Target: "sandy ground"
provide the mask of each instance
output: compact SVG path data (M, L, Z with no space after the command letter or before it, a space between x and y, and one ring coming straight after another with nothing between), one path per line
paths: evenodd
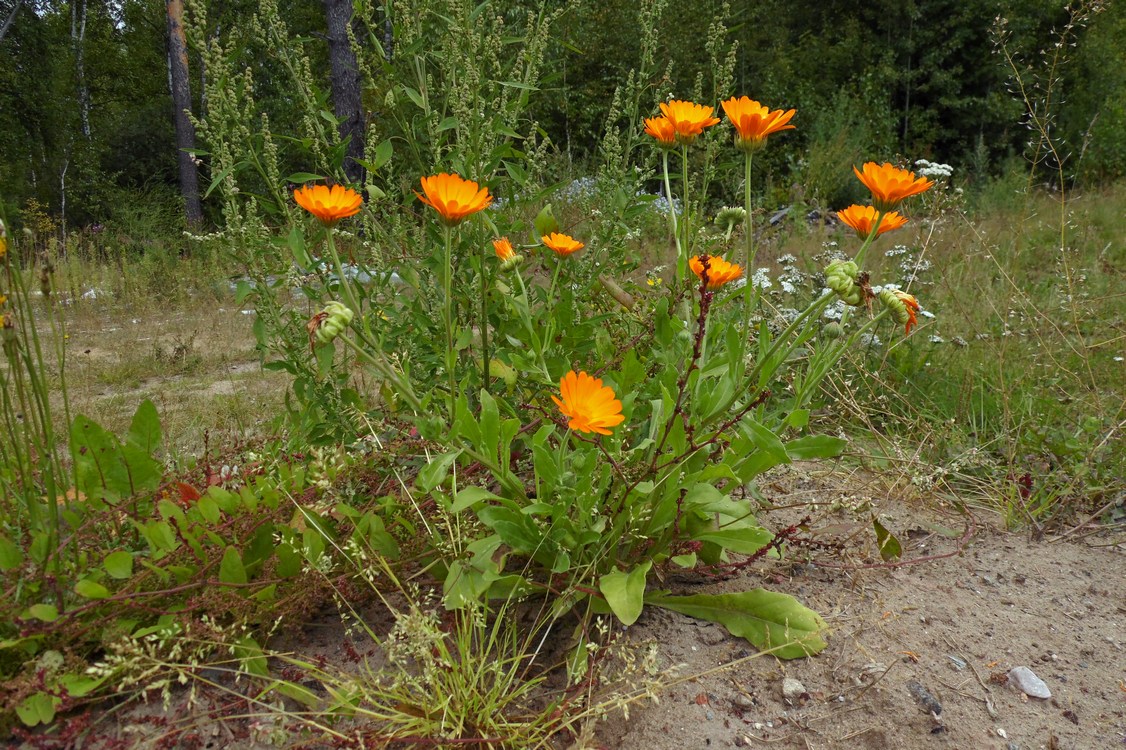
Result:
M1029 539L1027 535L1003 533L977 518L970 538L962 540L969 516L935 511L886 495L877 481L842 492L838 478L811 479L799 468L776 477L790 492L774 501L794 506L763 515L768 525L811 514L817 538L845 541L844 551L767 563L738 579L682 587L685 593L739 591L756 585L792 594L823 614L831 629L828 648L816 657L784 662L771 657L749 658L746 644L718 627L650 607L630 632L633 640L655 640L668 667L687 679L665 691L658 704L632 710L629 722L609 718L598 733L602 746L624 750L735 747L817 750L830 748L1095 749L1126 747L1126 541L1097 535L1079 542ZM903 560L962 552L914 565L863 567L877 557L870 518L874 512L905 545ZM1010 668L1027 665L1052 692L1049 699L1030 698L1005 681Z

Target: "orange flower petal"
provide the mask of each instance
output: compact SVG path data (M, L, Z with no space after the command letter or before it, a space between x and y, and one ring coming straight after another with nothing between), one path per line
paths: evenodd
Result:
M621 413L622 405L610 387L604 386L602 379L594 377L585 372L575 373L572 369L560 379L560 392L563 399L551 396L563 415L569 419L568 428L580 432L607 435L612 434L609 428L619 424L626 418Z
M743 270L741 266L727 262L720 256L708 256L708 289L717 289L743 275ZM702 256L694 256L689 261L689 265L692 271L703 281L704 275L704 265Z
M868 162L863 165L863 172L853 167L855 175L871 192L876 209L887 211L894 210L902 200L924 192L934 185L933 181L923 177L916 177L914 172L896 167L889 163L879 165L873 162Z
M429 177L422 177L420 181L424 195L416 193L420 200L437 211L444 222L449 225L456 225L467 217L488 207L493 200L487 188L481 188L477 183L463 178L455 174L442 173Z
M332 226L342 219L359 213L363 200L359 193L340 185L329 187L325 185L306 185L294 191L294 199L297 204L313 215L326 226Z
M677 140L683 143L690 143L707 127L717 124L721 120L712 116L713 108L691 102L679 100L674 100L667 103L663 102L659 104L661 111L676 133Z
M862 206L854 204L836 214L839 219L854 230L859 238L863 240L867 239L874 225L878 211L874 206ZM894 211L887 211L883 216L878 231L878 235L901 228L907 224L907 219Z
M561 257L565 257L583 248L585 245L568 235L554 232L549 235L545 235L541 237L541 242L547 247L552 250Z
M758 102L744 96L725 101L721 103L724 110L736 131L736 143L744 148L756 148L764 143L768 135L781 131L795 128L789 122L797 110L770 110Z

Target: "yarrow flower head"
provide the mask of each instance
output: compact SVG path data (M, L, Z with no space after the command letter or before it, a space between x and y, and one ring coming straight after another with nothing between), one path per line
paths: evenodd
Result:
M676 143L677 132L671 121L665 115L653 118L645 118L645 132L656 140L658 147L665 149L671 149L675 147Z
M884 211L893 211L902 200L926 191L933 186L934 182L924 177L916 177L914 172L896 167L889 163L879 165L874 162L868 162L863 165L863 172L853 167L855 175L871 192L875 208Z
M678 141L685 144L691 143L704 129L720 122L719 118L713 117L712 113L715 108L681 100L674 100L666 103L662 101L659 105L661 110L674 130Z
M738 98L733 97L721 103L724 110L735 129L735 144L739 149L749 153L765 145L767 136L783 130L794 129L789 123L797 110L771 110L746 96Z
M294 191L294 199L297 204L315 216L324 226L331 227L342 219L352 216L359 212L363 202L361 195L352 189L339 185L328 186L324 185L306 185Z
M854 204L843 210L837 212L838 218L845 224L852 228L860 239L866 240L874 227L878 212L874 206L863 206ZM884 213L878 229L877 236L900 228L906 225L907 219L894 211Z
M465 179L455 174L441 173L433 176L421 178L421 185L425 195L416 193L420 200L437 211L445 224L452 226L458 224L467 217L488 207L493 201L487 187L481 188L476 182Z
M584 371L576 373L572 370L561 378L560 389L562 399L551 396L563 415L569 418L568 427L573 430L585 433L611 434L610 428L619 424L626 418L621 413L622 405L611 388L603 385L603 381L590 375Z
M707 262L707 288L712 290L720 288L726 284L739 278L743 275L743 269L739 265L730 263L718 256L694 256L689 261L689 267L703 282L705 270L705 258Z
M547 247L556 253L559 257L565 257L583 248L585 245L568 235L554 232L541 237L541 242Z

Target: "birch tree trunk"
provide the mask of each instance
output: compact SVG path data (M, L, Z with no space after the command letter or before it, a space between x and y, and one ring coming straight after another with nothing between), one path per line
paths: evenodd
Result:
M170 85L174 111L173 115L178 158L180 189L184 200L187 223L194 228L202 223L202 211L199 192L198 175L193 155L187 151L195 148L195 137L194 126L189 116L191 104L187 48L183 27L183 0L167 0L168 34L168 53L170 73Z
M365 127L361 98L361 83L357 60L349 38L348 30L353 18L353 0L324 0L327 25L331 72L331 84L335 116L339 123L339 134L342 139L349 139L345 154L344 171L351 183L362 183L364 169L358 161L363 159Z

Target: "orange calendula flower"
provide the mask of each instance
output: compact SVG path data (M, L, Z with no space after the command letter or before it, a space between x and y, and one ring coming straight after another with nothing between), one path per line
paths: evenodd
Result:
M442 173L438 175L420 178L424 195L415 192L421 201L436 210L446 224L452 226L458 224L467 217L488 207L493 202L487 187L481 188L476 182L465 179L455 174Z
M878 212L874 206L862 206L854 204L843 210L837 212L838 218L844 223L855 230L858 237L863 240L867 239L875 223ZM879 236L886 232L898 229L906 225L907 219L894 211L884 213L878 231Z
M357 214L363 202L361 195L352 189L339 185L328 186L324 185L306 185L294 191L294 198L297 204L312 214L323 224L330 227L334 225L340 220Z
M898 168L889 163L879 165L873 162L868 162L863 165L863 172L853 167L855 174L871 192L875 208L885 211L894 210L902 200L928 190L935 183L924 177L916 177L915 173L905 169Z
M795 126L788 124L797 110L771 110L746 96L739 98L732 98L721 103L724 110L736 131L735 142L737 147L747 152L755 150L765 144L767 136L783 130L794 129Z
M690 143L707 127L717 124L721 120L712 116L713 108L691 102L679 100L674 100L667 103L662 102L658 105L675 132L679 143Z
M510 241L507 237L502 237L497 239L494 239L492 243L497 257L501 262L507 262L513 259L516 255L515 251Z
M717 289L743 275L743 269L737 264L730 263L718 256L706 256L708 261L708 275L707 289ZM690 268L702 281L704 277L704 267L703 256L694 256L689 261Z
M894 293L897 298L904 303L907 311L907 319L905 323L905 334L909 334L911 330L917 323L917 313L920 308L918 301L912 294L897 290Z
M655 118L645 118L645 132L656 140L659 147L667 149L673 148L676 144L677 131L669 119L663 115Z
M573 430L585 433L611 434L610 428L619 424L626 418L621 413L622 405L611 388L603 385L603 381L590 375L584 371L577 374L572 370L561 378L560 385L562 400L552 395L552 399L560 409L563 415L569 418L568 427Z
M549 235L545 235L541 237L541 242L547 247L552 250L561 257L567 256L583 248L585 245L568 235L554 232Z

